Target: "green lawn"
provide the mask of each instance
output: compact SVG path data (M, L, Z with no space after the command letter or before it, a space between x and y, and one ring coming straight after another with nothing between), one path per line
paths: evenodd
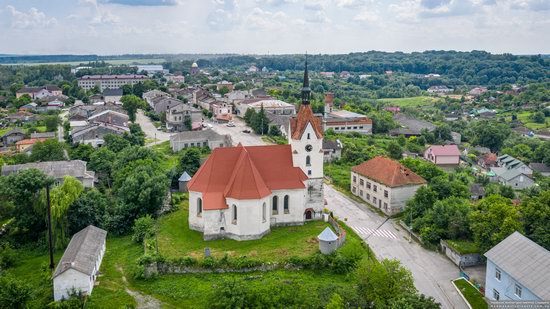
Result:
M413 107L430 106L437 102L440 99L436 98L427 96L417 96L419 97L396 98L390 98L378 99L377 101L385 103L390 105L402 107Z
M216 257L221 257L226 253L231 256L245 256L270 261L284 260L292 256L308 256L318 251L317 235L321 233L329 224L321 221L314 221L308 222L303 226L297 226L273 228L270 233L266 235L261 239L248 241L222 240L204 241L202 233L190 230L188 224L188 202L184 201L179 210L160 218L158 222L158 246L160 254L168 258L175 258L189 256L199 258L203 257L205 247L210 248L212 255Z
M177 154L173 153L169 141L165 141L165 142L152 146L153 149L157 151L161 157L161 166L162 166L164 170L168 171L171 169L176 167L178 163L178 158Z
M484 299L483 295L475 288L463 278L458 279L453 281L453 282L457 287L469 303L473 309L483 309L488 308L487 302Z
M449 246L461 254L479 253L479 249L477 245L472 241L464 240L446 240Z

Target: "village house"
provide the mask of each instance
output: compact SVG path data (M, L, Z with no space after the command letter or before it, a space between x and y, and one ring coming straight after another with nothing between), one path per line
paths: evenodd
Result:
M400 113L393 116L394 121L400 125L400 128L393 129L389 132L391 136L396 136L403 135L406 137L414 136L418 136L422 135L422 131L425 130L431 132L435 130L436 126L429 122L422 120Z
M92 123L97 122L101 123L110 124L121 127L128 127L129 121L129 116L125 113L112 110L104 110L96 112L89 117L88 118L88 123Z
M58 301L69 298L72 292L81 292L85 295L91 295L93 288L95 284L102 260L106 250L106 239L107 231L101 229L91 225L74 234L61 259L59 262L53 275L53 280L54 300Z
M13 123L21 122L24 123L32 122L36 122L38 119L37 115L34 114L29 112L23 111L18 111L18 112L8 115L5 119Z
M15 128L5 133L1 136L0 137L0 142L1 140L3 146L6 147L14 144L24 139L25 135L24 131L18 128Z
M225 81L218 82L216 85L216 89L218 92L225 88L229 91L233 91L234 90L234 86L232 82L230 82L223 80Z
M112 88L107 88L103 90L102 94L102 98L104 102L109 102L113 103L116 102L120 102L121 99L123 95L123 91L121 88L117 88L111 89Z
M336 139L337 140L330 140L324 139L322 148L324 156L324 161L325 163L334 161L340 159L342 153L343 145L340 140Z
M170 109L178 105L183 105L184 103L180 100L170 97L160 96L158 96L152 99L151 98L152 109L153 109L155 113L159 114L164 113L168 113L169 109Z
M143 93L142 97L148 104L151 108L154 108L153 98L154 99L158 97L172 97L168 93L158 90L154 89L156 90L153 90Z
M142 82L149 79L149 77L144 75L128 74L123 74L119 75L86 75L78 78L78 86L86 90L89 90L97 86L101 92L102 91L108 88L113 89L117 88L121 88L125 85L134 85Z
M424 153L424 159L425 159L441 167L457 167L460 162L460 151L456 145L450 144L452 145L433 145L428 148Z
M270 232L271 226L288 225L300 225L309 220L320 218L324 204L323 191L323 160L322 145L323 135L321 118L314 115L309 103L310 95L308 72L306 63L302 93L302 104L296 117L289 121L289 145L241 146L215 149L205 162L188 183L189 195L189 227L194 230L201 231L205 239L229 238L239 240L258 239Z
M16 98L20 98L24 95L28 95L31 99L39 99L50 96L58 96L62 95L62 90L58 87L54 85L46 85L48 86L38 87L24 87L20 89L16 92Z
M222 135L217 133L211 129L205 129L207 130L191 131L187 131L178 133L170 136L170 145L173 151L176 152L180 151L182 149L192 147L208 147L213 150L219 147L232 147L232 140L230 135Z
M427 89L427 92L431 94L442 95L448 94L453 92L455 90L444 85L438 85L436 86L432 86Z
M180 132L183 131L190 130L193 123L202 122L203 118L202 111L187 104L182 103L174 106L169 109L166 114L166 126L167 130ZM186 121L190 121L188 123L189 127L187 127Z
M474 96L478 96L488 91L489 90L485 87L473 87L468 93L469 95Z
M269 119L270 125L271 126L277 126L283 137L288 137L288 132L290 120L292 116L290 115L282 115L270 113L266 113L267 118Z
M17 153L18 152L25 152L30 151L30 150L34 145L34 144L38 142L42 142L46 140L46 138L30 138L28 139L24 139L20 140L15 143Z
M535 162L529 164L529 166L533 172L537 172L541 174L541 175L545 177L549 177L550 175L550 166L544 163L533 163Z
M226 122L231 120L232 118L232 105L223 101L216 101L215 103L211 104L211 110L215 119L219 122Z
M168 83L181 84L185 83L185 77L182 75L169 74L165 74L164 76L166 79Z
M93 122L81 127L75 127L70 133L73 144L74 143L88 144L95 148L100 147L105 143L104 137L108 134L122 135L130 132L129 128L124 126L119 126L107 123L101 122Z
M61 184L63 181L65 176L72 176L81 182L85 187L90 188L94 187L95 172L86 170L87 161L79 160L71 160L67 161L51 161L31 163L12 165L4 165L2 168L2 176L6 176L13 173L33 168L40 170L46 175L55 179L56 184Z
M388 215L392 215L400 212L404 210L407 201L412 198L418 189L428 183L424 179L407 168L398 162L385 157L378 156L359 165L352 167L351 174L351 192Z
M30 134L30 138L45 138L47 139L54 138L58 135L57 134L56 132L35 132Z
M497 155L494 153L487 153L483 155L482 155L480 159L478 160L478 164L482 167L488 169L496 166L497 162Z
M497 162L497 166L490 169L490 173L488 173L492 180L511 187L516 190L523 190L536 184L532 178L533 170L523 162L509 155L503 155L498 157Z
M550 252L526 237L516 231L488 251L484 254L487 259L485 286L485 296L492 301L550 301Z

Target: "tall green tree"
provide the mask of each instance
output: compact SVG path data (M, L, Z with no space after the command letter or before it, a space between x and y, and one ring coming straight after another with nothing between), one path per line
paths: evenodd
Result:
M135 122L136 118L136 113L139 108L145 108L145 102L137 96L135 95L124 95L121 99L123 109L127 111L129 118L130 122Z
M82 183L75 178L70 176L65 176L63 183L59 186L53 188L50 193L51 199L52 226L54 238L54 243L56 248L61 249L65 247L68 243L70 234L68 216L69 208L78 198L84 190Z
M474 211L470 213L471 228L473 237L481 252L485 252L511 234L515 231L523 231L521 220L521 215L518 209L512 205L510 199L495 195L491 195L475 205Z
M550 250L550 191L544 191L538 196L533 198L527 199L521 204L520 209L524 224L525 235L548 250Z
M0 308L7 308L20 309L27 308L27 302L31 299L33 292L32 287L27 283L10 275L4 275L0 277Z
M36 142L33 146L32 152L30 156L30 160L34 162L40 161L44 162L45 161L60 161L65 160L65 156L64 151L63 144L58 141L55 137L54 139L48 139L42 142Z
M106 208L108 207L108 202L105 196L96 189L91 189L81 194L68 209L68 220L69 230L71 235L81 230L89 225L93 225L99 227L103 227Z
M61 119L56 115L47 115L45 116L44 117L44 123L48 132L55 131L57 130L58 125L62 124L61 123Z

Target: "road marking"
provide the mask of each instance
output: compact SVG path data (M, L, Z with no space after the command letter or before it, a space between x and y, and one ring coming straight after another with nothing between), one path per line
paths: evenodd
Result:
M383 237L391 239L397 239L396 235L392 232L388 230L379 229L375 231L374 230L370 228L351 225L350 226L357 234L362 235L368 236L368 235L372 234L379 237Z

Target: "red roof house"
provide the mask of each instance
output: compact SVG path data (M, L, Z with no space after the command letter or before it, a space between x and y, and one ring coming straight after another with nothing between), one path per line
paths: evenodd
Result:
M425 159L439 166L457 166L460 161L460 151L456 145L432 145L425 151L424 156Z

